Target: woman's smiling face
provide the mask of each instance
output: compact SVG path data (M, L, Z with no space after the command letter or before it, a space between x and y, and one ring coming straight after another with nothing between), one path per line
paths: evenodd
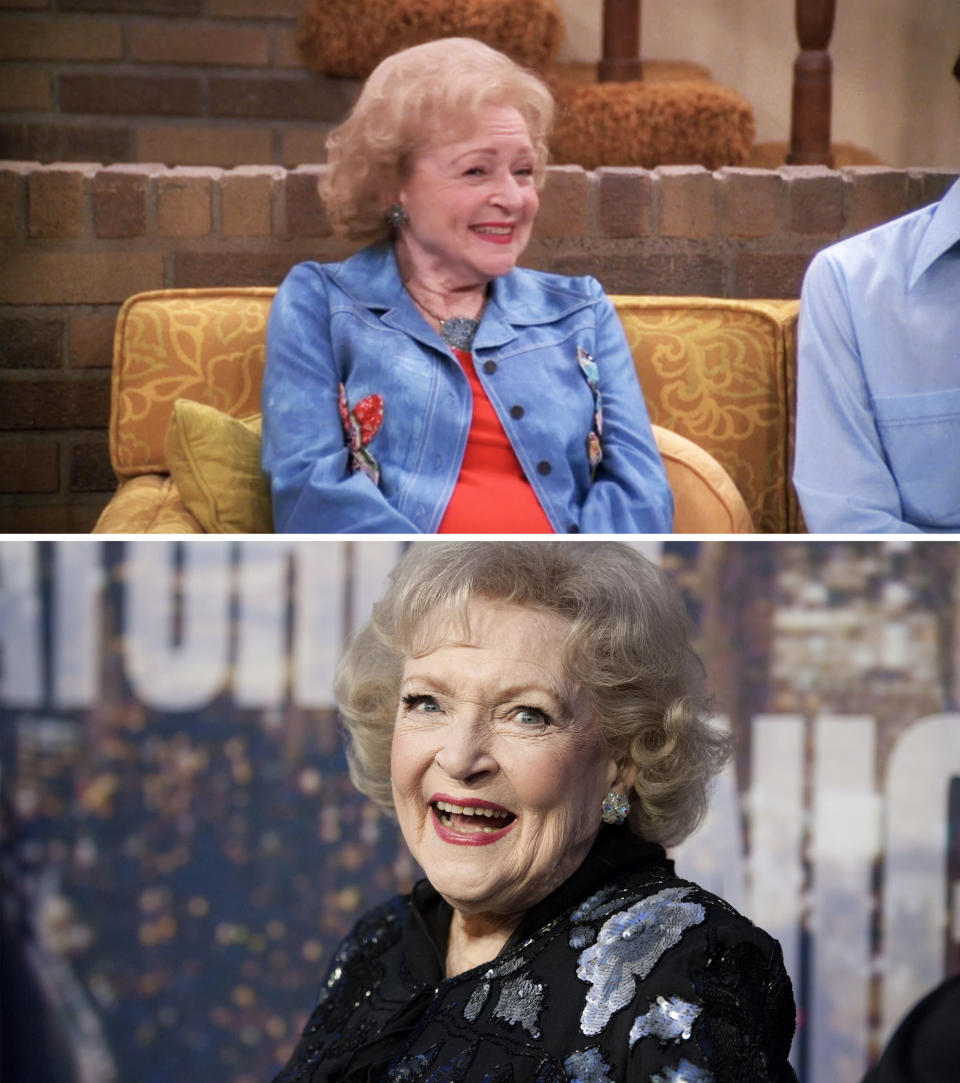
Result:
M600 801L619 776L615 764L603 750L598 721L584 708L584 697L564 680L561 649L570 623L556 614L475 597L467 607L468 631L447 615L430 619L429 642L424 651L405 660L392 747L391 775L397 816L407 845L435 888L457 911L519 916L568 878L582 862L600 829Z
M399 196L410 223L402 229L399 240L413 274L444 275L454 287L488 280L511 270L528 243L540 201L534 181L535 153L523 116L513 107L490 105L479 111L473 131L455 140L448 135L433 139L414 156L410 171Z

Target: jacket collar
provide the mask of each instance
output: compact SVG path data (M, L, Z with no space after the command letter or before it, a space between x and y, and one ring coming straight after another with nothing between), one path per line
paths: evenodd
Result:
M537 934L539 930L604 886L615 886L628 874L640 873L674 875L673 861L668 859L662 846L638 838L625 826L603 825L584 862L566 881L528 911L499 954L509 953ZM452 910L426 879L415 884L411 899L411 909L404 936L407 965L420 982L436 985L444 979L445 949Z
M940 258L960 241L960 181L956 181L948 191L936 207L926 227L911 268L907 289L912 289L923 274Z
M355 301L380 316L385 324L401 331L427 346L447 350L438 334L426 324L402 283L392 243L384 242L362 250L339 265L333 276L338 286ZM474 350L501 346L517 338L516 327L533 326L551 323L568 313L591 303L591 298L555 284L547 288L531 274L517 269L493 280L488 301L474 344Z

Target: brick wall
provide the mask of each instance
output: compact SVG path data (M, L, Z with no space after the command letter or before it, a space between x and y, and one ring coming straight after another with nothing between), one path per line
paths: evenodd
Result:
M149 288L278 283L293 262L307 258L326 260L344 257L352 249L331 236L315 187L323 167L250 166L231 169L140 165L40 164L0 161L0 503L0 530L57 532L89 529L114 487L106 446L112 331L118 307L131 293ZM610 292L753 297L795 297L810 256L823 245L937 199L954 178L953 174L863 167L836 172L819 167L785 167L777 171L730 169L710 173L699 167L615 168L587 172L573 165L551 168L536 231L525 261L531 266L573 274L594 273Z
M153 162L229 166L254 163L296 164L325 161L323 144L329 127L343 116L360 88L356 81L321 78L302 69L295 42L297 21L308 0L0 0L0 154L0 158L48 161Z

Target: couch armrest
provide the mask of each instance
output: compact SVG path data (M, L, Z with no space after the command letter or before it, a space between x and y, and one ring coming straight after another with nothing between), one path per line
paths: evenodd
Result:
M693 442L668 430L653 424L652 429L662 458L675 503L673 532L679 534L715 534L754 533L754 527L749 511L733 480L717 460Z
M176 486L168 475L146 474L129 479L121 484L94 526L92 533L151 533L178 534L204 533L202 526L183 504Z

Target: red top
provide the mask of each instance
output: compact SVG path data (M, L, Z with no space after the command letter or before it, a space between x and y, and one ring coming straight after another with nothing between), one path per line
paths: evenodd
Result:
M473 398L473 414L461 470L449 503L437 533L555 533L521 467L504 429L476 374L470 352L451 348L469 380Z

